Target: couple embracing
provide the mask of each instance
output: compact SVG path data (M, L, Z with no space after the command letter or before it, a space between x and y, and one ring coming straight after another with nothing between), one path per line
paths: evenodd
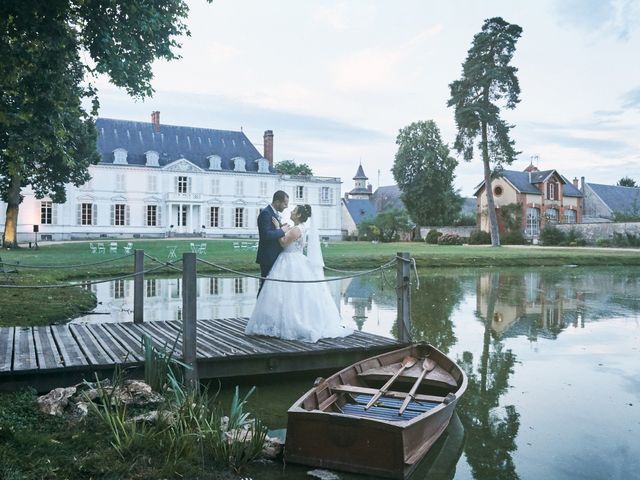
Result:
M245 331L248 334L269 336L292 340L315 342L322 338L345 337L353 331L342 326L340 314L325 282L303 283L297 282L324 279L322 254L317 229L313 227L311 205L297 205L290 214L293 225L282 224L280 215L288 206L289 197L284 191L277 191L273 196L272 203L262 210L258 218L259 244L256 261L260 264L261 274L260 287L255 307Z

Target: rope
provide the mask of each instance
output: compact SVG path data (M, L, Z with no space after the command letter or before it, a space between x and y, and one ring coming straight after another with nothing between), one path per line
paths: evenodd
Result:
M386 269L396 261L392 260L374 269L345 276L339 277L334 277L317 280L290 280L270 278L246 273L238 271L200 259L197 261L227 272L240 276L244 276L261 280L269 281L273 281L285 283L321 283L335 281L339 281L344 279L367 275Z
M416 262L414 257L412 257L409 259L413 262L412 263L414 270L416 281L416 290L419 290L420 286L420 282L418 273L417 268Z
M17 263L17 264L10 263L3 261L2 264L8 266L25 268L40 269L50 269L73 268L77 268L96 265L102 264L119 260L135 255L133 253L97 262L84 264L75 264L69 265L65 264L55 265L33 265Z
M155 257L153 257L145 253L144 256L155 262L182 273L182 269L179 268L174 266L177 263L182 262L182 259L178 259L173 262L168 262L162 261Z
M4 288L11 289L42 289L59 288L82 287L103 283L111 282L138 276L153 272L164 268L164 264L141 272L134 272L134 273L106 279L93 281L82 281L81 283L63 284L35 285L0 285L0 289Z

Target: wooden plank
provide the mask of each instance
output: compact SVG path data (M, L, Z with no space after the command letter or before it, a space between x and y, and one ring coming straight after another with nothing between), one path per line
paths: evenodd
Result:
M11 371L12 366L13 348L14 337L15 331L15 327L4 327L0 329L0 372L5 371Z
M258 337L264 339L270 342L277 342L285 347L287 351L307 351L320 350L323 349L316 344L318 343L305 342L297 340L288 340L272 337ZM248 323L248 318L234 317L225 319L229 324L234 326L247 338L257 338L255 337L246 335L244 332Z
M341 392L361 394L368 394L372 395L378 392L379 389L362 387L350 385L337 385L329 387L332 392ZM415 394L415 400L420 401L437 402L442 403L445 397L420 394ZM403 399L408 396L409 393L392 391L385 392L384 396L395 398Z
M118 362L118 357L112 357L103 347L91 334L85 326L80 324L68 324L71 332L84 352L90 364L95 365L110 365Z
M222 320L209 320L218 325L227 327L229 330L233 331L235 335L242 337L250 338L256 342L265 345L269 345L274 351L289 352L302 352L309 351L309 349L299 344L302 342L295 342L279 339L274 337L260 336L248 336L244 333L245 329L245 326L233 319L226 318Z
M140 337L136 338L126 329L117 323L105 323L101 326L111 334L114 339L126 349L129 354L129 358L132 358L136 361L141 361L144 359L141 346Z
M61 368L63 365L62 359L52 334L49 326L36 326L38 327L33 327L34 337L39 368L44 369Z
M239 353L247 354L262 353L270 353L274 352L274 348L268 345L261 344L254 339L238 333L227 328L226 326L217 324L210 321L199 325L204 338L211 343L218 346L226 352L225 355L230 354L235 355Z
M143 324L138 324L137 327L142 335L148 335L152 339L154 346L158 349L165 350L168 354L175 342L175 349L173 352L173 356L180 359L182 351L181 347L182 337L181 332L177 332L168 329L170 328L166 326L155 325L160 322L152 321L154 322L146 322ZM196 349L196 352L202 357L208 356L201 350ZM176 343L176 334L178 334L178 342ZM131 327L136 327L135 325Z
M38 368L37 363L32 329L29 327L16 327L15 331L13 371L35 370Z
M50 327L57 344L65 366L69 367L74 366L79 366L88 365L89 363L83 352L71 333L67 325L58 325Z
M176 337L178 337L178 341L174 353L177 357L181 351L182 332L179 328L178 322L155 321L145 323L145 328L154 328L165 338L169 339L168 347L172 347ZM202 333L200 330L200 326L198 324L197 351L199 357L204 358L215 357L219 355L219 351L212 347L202 340Z
M115 363L119 363L123 364L138 361L138 359L131 354L129 350L125 348L112 336L111 332L103 328L103 324L87 324L82 326L101 346L109 355L113 359ZM124 361L128 358L128 362Z

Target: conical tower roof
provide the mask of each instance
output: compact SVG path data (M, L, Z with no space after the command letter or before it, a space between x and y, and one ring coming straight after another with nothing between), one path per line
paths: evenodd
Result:
M363 179L366 180L369 178L364 173L362 165L360 164L357 171L355 176L352 178L355 180Z

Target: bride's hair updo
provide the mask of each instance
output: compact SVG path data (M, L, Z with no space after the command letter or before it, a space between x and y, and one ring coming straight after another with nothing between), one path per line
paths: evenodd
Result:
M300 221L305 223L307 219L311 217L311 206L308 204L298 205L298 213L300 216Z

